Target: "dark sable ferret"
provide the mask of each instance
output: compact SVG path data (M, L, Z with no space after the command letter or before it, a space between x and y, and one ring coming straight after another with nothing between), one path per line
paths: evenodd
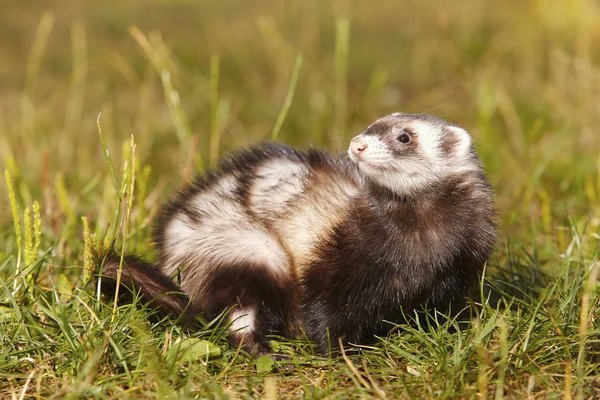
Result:
M233 343L244 339L245 348L256 355L271 351L266 335L276 333L295 338L303 329L324 353L341 338L348 343L367 343L390 328L384 321L403 321L403 315L426 306L446 310L453 302L461 302L491 253L496 239L496 223L491 190L466 130L433 116L396 113L378 120L351 141L347 156L338 157L319 150L299 151L283 145L267 144L235 154L222 162L219 169L197 179L164 207L157 224L156 239L160 260L155 267L133 257L126 257L122 272L122 285L135 289L163 315L179 317L193 327L198 314L210 319L229 308ZM110 253L103 264L102 289L109 292L114 289L119 263L119 256Z

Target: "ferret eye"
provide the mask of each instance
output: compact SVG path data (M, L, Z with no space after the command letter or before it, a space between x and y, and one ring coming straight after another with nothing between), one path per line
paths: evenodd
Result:
M406 133L401 133L397 138L397 140L401 143L406 144L410 142L411 140L411 139L410 135Z

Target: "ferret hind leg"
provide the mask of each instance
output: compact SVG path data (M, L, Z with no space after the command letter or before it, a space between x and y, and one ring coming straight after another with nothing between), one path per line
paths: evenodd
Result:
M189 295L195 307L201 310L206 319L210 319L229 309L234 308L229 317L232 344L237 344L244 337L245 348L256 355L270 352L265 334L277 332L283 333L290 294L289 287L293 279L291 257L281 244L276 235L250 213L241 202L236 201L231 193L220 193L216 190L190 196L188 207L171 216L159 236L159 245L161 253L161 268L166 275L179 274L182 289ZM228 185L222 182L222 191Z
M231 310L226 318L230 324L229 329L231 333L229 338L230 344L234 347L241 345L245 350L254 355L271 354L271 349L266 335L277 333L285 335L290 316L293 314L295 298L292 293L293 289L291 281L275 276L264 266L248 263L240 264L215 268L205 283L203 307L207 310L207 314L214 317L226 310Z

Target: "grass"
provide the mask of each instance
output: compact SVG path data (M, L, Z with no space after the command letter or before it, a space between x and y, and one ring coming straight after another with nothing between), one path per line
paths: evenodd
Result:
M247 5L231 1L80 2L63 0L47 3L6 0L0 18L0 161L5 178L0 194L0 398L101 398L114 397L289 398L587 398L600 397L599 251L600 247L600 68L600 10L594 2L538 0L520 3L465 0L459 6L436 0L416 2L276 1L258 0ZM219 321L212 321L192 336L167 322L149 324L146 310L99 301L93 282L87 281L93 267L90 248L117 239L130 251L153 257L149 230L158 205L199 171L209 168L222 153L271 137L299 147L314 145L339 151L374 118L393 111L431 112L469 129L497 193L502 239L487 268L471 326L431 318L398 328L378 344L333 360L317 357L308 342L276 340L276 345L291 358L283 364L251 359L227 345Z

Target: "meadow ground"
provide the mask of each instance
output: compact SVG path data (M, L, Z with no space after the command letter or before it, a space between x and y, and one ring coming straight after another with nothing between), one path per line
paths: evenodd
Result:
M3 0L0 15L0 160L4 179L0 188L0 398L105 398L110 397L305 398L600 398L600 308L598 287L600 236L600 10L594 0L464 1L268 1L77 1ZM149 232L158 204L199 171L213 165L222 153L271 137L296 146L316 145L339 151L373 119L393 111L434 113L469 129L496 191L502 238L487 269L470 327L425 321L390 334L377 345L340 359L319 358L307 342L275 341L294 368L263 358L255 361L227 346L222 329L210 324L192 337L169 323L148 324L145 311L129 305L117 308L97 300L88 250L117 238L131 251L153 257ZM99 128L114 165L107 161Z

